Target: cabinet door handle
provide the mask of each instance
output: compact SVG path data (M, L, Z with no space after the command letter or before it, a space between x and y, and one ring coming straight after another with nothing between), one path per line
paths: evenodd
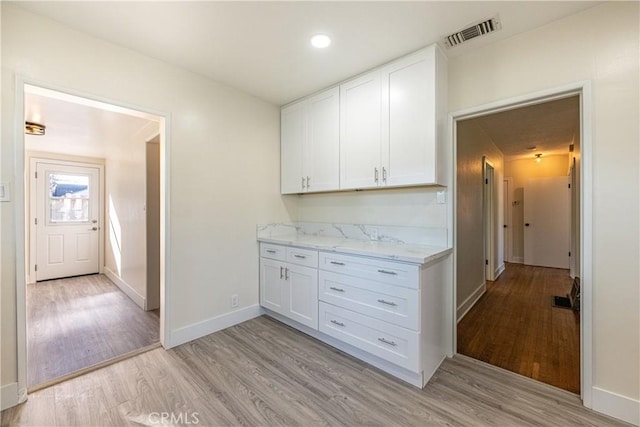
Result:
M344 289L334 287L330 287L330 289L335 291L338 292L344 293L345 292Z
M394 341L390 341L384 338L380 337L379 339L378 337L378 341L382 342L386 344L394 347L398 345Z
M289 279L289 272L288 268L285 268L284 273L284 279L287 280Z
M383 167L382 170L382 177L384 182L388 181L387 180L387 172L385 167Z
M294 257L302 259L306 259L306 256L297 254L295 254Z
M345 326L345 324L341 322L335 320L331 320L330 322L336 325L343 327Z
M335 261L330 261L331 264L335 265L344 266L345 264L346 263Z
M396 306L398 305L394 302L387 301L382 299L378 299L377 301L382 304L388 305L391 306Z
M306 184L307 190L310 186L310 178L308 175L306 178Z
M281 266L280 269L280 279L283 279L284 273L283 274L284 269L285 268Z
M392 275L396 275L399 274L393 271L389 271L381 269L376 270L380 273Z
M301 186L304 191L305 188L305 179L303 176L301 179Z
M376 166L374 169L374 180L377 184L379 180L379 176L378 169Z
M276 252L276 250L268 249L265 251L268 253L275 254Z

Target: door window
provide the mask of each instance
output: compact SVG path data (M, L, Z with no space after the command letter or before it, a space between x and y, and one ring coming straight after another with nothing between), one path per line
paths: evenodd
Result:
M75 223L89 222L90 210L90 193L92 190L90 187L90 176L83 174L74 174L50 172L48 175L49 184L48 201L49 214L48 216L50 224Z

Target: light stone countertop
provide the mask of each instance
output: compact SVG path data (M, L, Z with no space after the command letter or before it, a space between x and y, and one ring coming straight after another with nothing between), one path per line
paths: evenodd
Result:
M379 241L370 241L336 237L299 234L287 234L289 235L271 236L267 237L259 236L256 240L266 243L278 244L345 254L366 256L389 260L420 264L426 264L452 253L452 248L438 246Z

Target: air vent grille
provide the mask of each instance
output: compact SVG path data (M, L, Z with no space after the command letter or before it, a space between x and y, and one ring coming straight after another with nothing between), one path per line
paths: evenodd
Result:
M462 30L447 36L442 39L447 48L451 48L459 45L471 39L486 35L501 29L501 24L498 15L494 17L472 25Z

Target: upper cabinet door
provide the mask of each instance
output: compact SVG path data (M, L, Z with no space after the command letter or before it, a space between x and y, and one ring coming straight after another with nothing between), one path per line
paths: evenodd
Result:
M377 187L381 178L380 161L381 131L381 84L380 71L377 70L340 86L340 189L353 189Z
M305 143L306 134L305 113L304 103L296 103L281 110L281 194L301 193L305 191L306 184L303 179L303 147Z
M436 183L436 136L436 91L435 46L431 48L397 61L382 69L383 107L385 118L383 122L382 160L383 176L383 185L392 186L431 184Z
M339 132L339 88L336 87L305 100L306 108L306 118L307 136L304 151L303 172L307 192L327 191L339 189L339 151L340 147Z

